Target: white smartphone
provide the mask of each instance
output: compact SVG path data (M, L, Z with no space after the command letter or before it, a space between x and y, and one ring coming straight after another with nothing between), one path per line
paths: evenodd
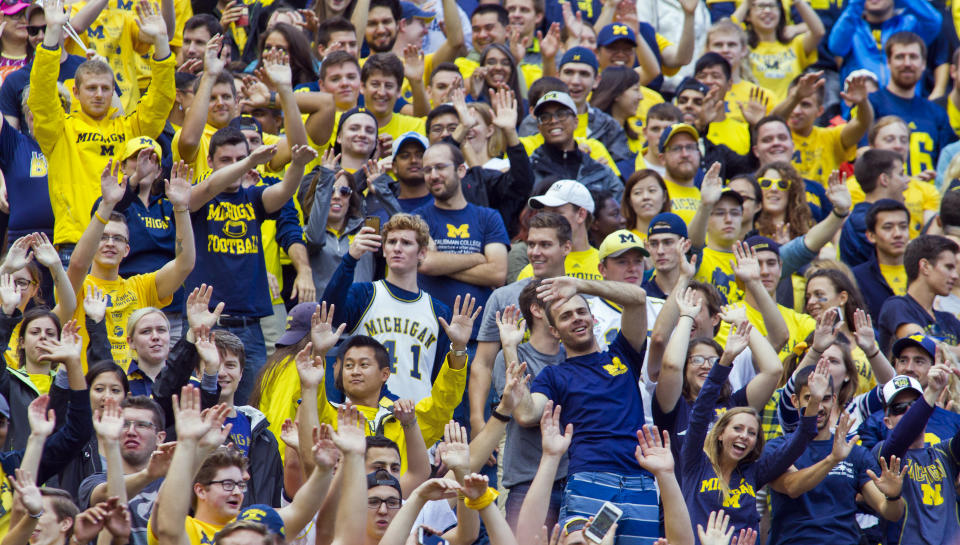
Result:
M596 543L600 543L612 525L618 521L622 514L622 510L609 502L605 502L601 508L594 517L592 522L588 528L584 532L585 537Z
M839 307L834 307L829 310L836 313L837 319L835 325L837 327L841 326L844 322L844 315L843 310Z

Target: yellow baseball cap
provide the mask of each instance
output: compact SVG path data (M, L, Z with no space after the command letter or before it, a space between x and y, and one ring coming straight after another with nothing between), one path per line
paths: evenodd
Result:
M162 156L162 150L156 141L149 137L144 136L128 139L125 144L121 158L123 162L143 149L152 148L157 155L158 161Z
M640 240L635 234L630 231L625 229L621 229L613 232L606 237L601 244L598 251L600 261L612 256L616 257L630 250L637 250L646 257L649 257L649 252L645 249Z

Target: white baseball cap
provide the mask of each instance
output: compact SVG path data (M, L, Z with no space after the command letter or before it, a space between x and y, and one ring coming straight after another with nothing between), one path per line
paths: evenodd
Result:
M534 209L546 207L559 207L565 204L572 204L585 209L592 214L594 211L594 202L590 192L584 185L577 181L568 179L566 180L560 180L552 184L546 193L541 196L531 197L528 202L529 206Z
M921 385L917 379L906 375L897 375L883 386L882 392L885 405L889 405L896 396L905 391L913 390L923 396L923 390Z

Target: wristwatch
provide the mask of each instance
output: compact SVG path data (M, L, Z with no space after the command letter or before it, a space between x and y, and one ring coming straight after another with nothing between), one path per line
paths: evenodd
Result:
M466 357L468 354L466 349L459 350L455 349L453 343L451 342L450 344L449 351L453 356L458 357Z

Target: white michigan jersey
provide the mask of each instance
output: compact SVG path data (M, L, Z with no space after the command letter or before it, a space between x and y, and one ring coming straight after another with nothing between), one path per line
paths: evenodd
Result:
M589 306L595 321L594 334L601 351L606 351L608 346L613 341L620 330L621 325L622 309L600 297L593 297L588 300ZM663 299L647 297L647 318L648 336L664 303Z
M433 367L435 362L440 325L436 317L431 296L422 290L415 300L403 300L392 294L383 281L373 282L374 290L373 297L351 333L370 336L385 346L390 356L391 374L387 384L390 391L401 398L417 401L429 396L431 392Z

